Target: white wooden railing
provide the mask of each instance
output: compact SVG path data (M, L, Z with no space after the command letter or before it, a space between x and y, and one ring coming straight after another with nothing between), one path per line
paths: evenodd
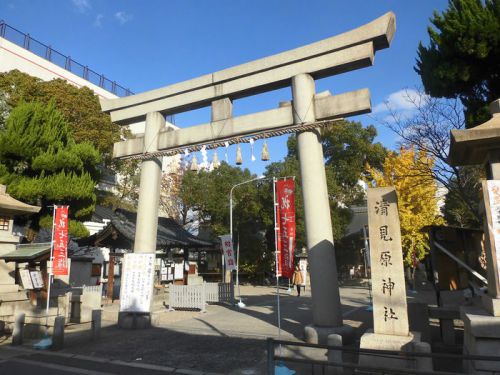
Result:
M218 303L225 302L232 303L234 298L234 285L231 283L204 283L205 287L205 294L207 303Z
M169 286L168 301L164 301L168 305L170 310L179 309L198 309L203 312L205 312L205 307L207 303L216 303L227 302L232 303L234 296L234 288L233 284L227 283L204 283L200 285L176 285L172 284Z

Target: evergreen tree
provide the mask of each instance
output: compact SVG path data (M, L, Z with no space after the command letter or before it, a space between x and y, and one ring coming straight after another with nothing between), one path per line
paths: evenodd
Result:
M45 104L53 101L71 130L75 143L89 142L105 157L105 161L110 162L111 158L113 143L120 140L121 129L117 125L112 123L109 115L102 112L97 95L90 89L86 87L79 88L61 79L57 79L49 81L43 81L17 70L13 70L5 73L0 73L0 129L1 127L2 97L6 98L2 107L15 108L19 103L36 101Z
M89 142L75 143L69 127L61 112L56 110L54 102L45 105L40 103L21 103L12 110L7 120L5 129L0 131L0 183L7 185L9 194L16 198L29 203L42 205L41 215L51 215L51 210L48 206L55 204L66 204L70 206L70 217L77 219L85 219L94 211L96 198L94 188L98 180L98 171L97 166L100 161L100 156L97 150ZM47 219L41 221L47 225Z
M420 43L418 50L418 57L415 69L421 77L426 92L435 97L460 98L465 107L467 127L475 126L489 119L488 104L500 97L500 0L449 0L449 5L442 15L435 11L431 22L435 28L429 27L430 44L427 48Z

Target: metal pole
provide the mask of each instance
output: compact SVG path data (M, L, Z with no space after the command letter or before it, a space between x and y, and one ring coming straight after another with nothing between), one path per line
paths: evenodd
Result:
M232 245L234 243L233 238L233 215L232 211L233 207L233 200L232 196L234 188L239 185L236 185L231 188L230 193L230 236ZM239 257L237 257L236 262L237 260L236 273L236 284L239 296L241 303L241 296L239 293L239 277L238 273L239 263ZM232 277L231 275L229 282L232 284Z
M53 220L52 231L51 246L49 262L50 262L50 272L48 272L47 291L46 312L46 322L47 332L48 330L48 317L49 311L50 295L51 285L52 273L53 263L52 265L53 257L54 233L55 225L55 217L57 205L54 205L53 210ZM49 271L48 267L48 263L47 266L47 271Z
M369 253L370 249L369 248L369 244L367 234L366 227L364 224L362 228L365 248L364 258L365 262L365 278L367 275L367 264L369 264ZM372 291L371 288L371 276L368 282L369 299L370 303L368 307L367 306L367 311L373 311Z
M225 273L225 264L224 253L222 253L221 256L221 262L222 278L222 282L224 283L226 282Z
M367 227L363 225L362 229L363 233L364 244L365 250L365 277L367 277L367 267L369 264L369 246L366 228Z
M279 272L278 257L278 235L277 212L278 204L276 201L276 183L277 179L273 177L273 192L274 214L274 218L275 240L275 258L276 278L277 300L277 304L278 326L278 339L280 339L281 331L280 306L279 282L279 275L278 270ZM280 348L281 351L281 345Z
M230 233L232 244L233 242L233 216L232 212L233 206L233 190L237 187L241 185L249 183L254 181L259 180L265 179L264 176L259 176L259 177L246 181L237 184L232 187L230 191ZM238 242L236 263L236 286L238 291L239 297L238 307L242 308L247 306L242 302L241 297L239 285L239 240Z
M238 231L238 235L237 254L237 263L236 276L236 280L239 298L238 307L243 308L247 306L242 302L240 289L239 276L239 266L240 242L239 233Z
M364 269L364 275L366 279L368 276L367 271L367 267L366 250L367 252L366 248L362 248L364 249L361 249L362 255L363 253Z

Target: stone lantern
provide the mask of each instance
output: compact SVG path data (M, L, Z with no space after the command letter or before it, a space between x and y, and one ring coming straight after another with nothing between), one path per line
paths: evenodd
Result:
M490 110L492 117L489 121L468 130L451 130L451 142L448 160L450 164L454 166L475 165L479 164L485 166L487 180L482 182L484 213L485 250L487 258L488 294L482 296L482 307L463 307L461 313L464 324L464 354L481 355L499 354L500 350L500 213L500 98L490 104ZM468 373L476 373L484 371L500 372L500 364L496 362L469 361Z
M40 207L28 205L13 198L6 193L6 185L0 185L0 256L16 250L16 246L19 242L19 237L13 234L13 226L14 216L36 213L40 211ZM0 260L0 287L15 284L14 279L15 264L8 264L3 261L5 260Z

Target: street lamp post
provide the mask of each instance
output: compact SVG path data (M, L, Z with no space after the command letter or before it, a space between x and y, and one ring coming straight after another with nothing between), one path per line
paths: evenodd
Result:
M263 175L259 176L259 177L246 181L237 184L232 187L230 191L230 232L231 240L233 240L233 217L232 213L233 205L233 191L236 187L255 181L264 179L266 177ZM246 306L241 300L241 296L239 284L239 244L238 242L237 251L237 257L236 262L237 260L236 271L236 284L238 292L239 298L238 307L243 308Z

